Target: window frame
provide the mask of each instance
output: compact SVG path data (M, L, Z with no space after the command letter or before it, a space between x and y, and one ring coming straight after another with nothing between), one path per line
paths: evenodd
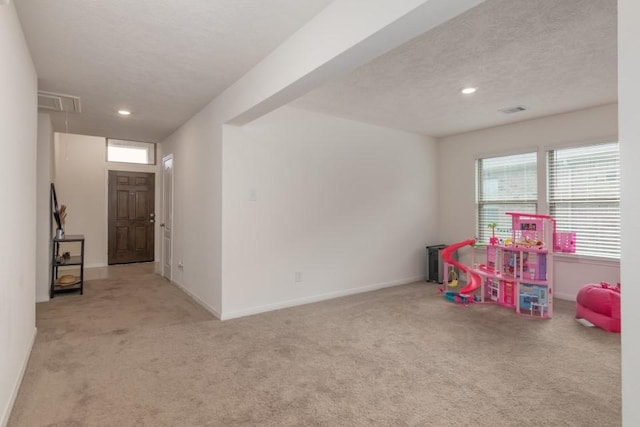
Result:
M616 138L607 138L609 139L568 144L564 144L560 146L546 147L544 155L545 163L545 183L547 212L556 220L558 227L558 231L569 231L576 232L576 252L571 254L563 253L558 253L558 255L588 259L601 260L611 262L619 262L621 250L620 239L621 234L620 213L620 191L621 179L619 166L617 171L617 187L618 196L610 198L566 198L559 201L555 200L555 193L552 189L555 180L552 169L553 166L552 153L565 150L570 150L607 145L617 145L617 161L619 165L620 159L620 145ZM617 226L618 235L611 240L618 242L617 249L617 254L608 254L604 252L588 251L580 251L580 236L585 237L584 233L580 233L579 227L572 227L571 224L563 225L561 220L554 213L556 205L564 203L568 204L572 202L575 203L583 203L600 204L612 203L617 204Z
M490 205L504 206L503 212L514 211L518 211L537 214L539 209L539 200L540 196L539 185L539 161L538 148L530 147L522 150L506 152L493 153L489 153L476 156L475 163L475 178L476 186L475 193L476 205L475 214L476 218L475 222L477 239L480 244L488 244L491 232L485 229L485 225L482 220L483 207ZM497 200L481 200L482 172L482 162L487 160L525 155L531 155L535 161L535 176L533 180L535 191L535 198L508 198ZM505 215L505 223L503 228L498 227L496 237L506 238L511 236L510 226L506 229L509 218ZM530 211L521 208L525 206L532 206L534 211Z
M108 163L114 163L138 165L144 165L155 166L157 163L157 144L155 143L139 141L126 140L114 138L107 138L105 146L105 158ZM109 160L109 146L132 147L138 147L147 149L148 155L148 163L130 162L118 160Z

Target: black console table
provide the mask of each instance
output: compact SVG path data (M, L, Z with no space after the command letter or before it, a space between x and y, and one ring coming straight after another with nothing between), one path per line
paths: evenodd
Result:
M52 252L52 271L50 287L50 298L53 298L55 294L59 293L78 292L82 295L84 282L84 248L85 240L84 235L67 235L60 238L56 237L53 239ZM64 277L58 273L62 272L63 274L65 270L60 270L60 267L66 267L69 266L78 266L80 271L74 282L68 283L60 283L60 277ZM60 245L63 243L76 243L80 245L80 255L71 256L65 258L60 253Z

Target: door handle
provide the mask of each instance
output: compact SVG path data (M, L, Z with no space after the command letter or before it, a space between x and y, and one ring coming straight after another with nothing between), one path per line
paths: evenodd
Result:
M162 223L161 222L160 227L165 227L165 225L166 224Z

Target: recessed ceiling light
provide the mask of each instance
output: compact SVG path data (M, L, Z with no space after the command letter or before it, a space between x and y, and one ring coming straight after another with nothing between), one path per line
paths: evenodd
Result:
M461 93L467 95L475 93L477 90L477 88L473 87L466 87L461 90Z
M125 116L129 116L131 113L130 111L126 110L118 110L118 114Z

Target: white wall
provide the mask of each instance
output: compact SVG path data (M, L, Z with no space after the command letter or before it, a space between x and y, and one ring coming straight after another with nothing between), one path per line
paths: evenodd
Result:
M210 104L186 123L162 143L160 159L169 154L174 154L174 190L172 280L191 295L215 315L220 317L221 307L221 264L222 160L222 126L218 120L214 104ZM177 268L180 261L184 264L184 268Z
M475 178L475 159L479 156L508 154L530 149L538 150L539 202L539 212L546 213L546 197L544 184L545 168L545 150L550 147L575 143L604 142L617 140L617 104L599 107L496 127L443 138L438 141L440 173L439 213L441 218L440 240L450 244L476 235ZM561 298L573 300L583 284L604 281L620 282L620 263L558 255L555 259L555 296Z
M174 186L175 191L173 280L216 315L220 315L222 304L222 167L223 161L222 138L222 124L232 120L242 123L286 104L304 93L365 63L372 58L403 43L426 29L458 14L477 4L483 0L466 0L457 2L413 0L397 3L379 0L368 3L364 10L358 2L340 0L333 3L293 35L267 57L221 94L163 142L162 153L175 155ZM184 260L184 270L178 270L177 262Z
M381 287L424 279L425 246L434 243L437 232L436 144L433 139L408 133L285 107L242 127L224 126L223 201L223 315L224 319ZM302 282L296 283L295 272L302 272Z
M621 197L622 231L622 257L621 261L622 279L622 417L624 426L633 427L640 425L640 406L638 402L640 387L640 314L637 304L640 299L640 287L638 283L637 265L640 258L640 223L638 219L640 212L640 197L638 197L638 183L640 179L640 169L637 164L640 157L640 109L637 104L640 93L640 55L640 28L638 24L640 17L640 3L636 0L619 0L618 20L619 96L619 124L621 151L622 191Z
M0 199L4 201L4 206L0 213L2 228L2 244L0 250L0 425L6 425L28 358L35 334L36 226L36 209L37 77L13 4L0 5L0 56L3 60L0 70L0 146L5 160L0 171Z
M36 230L37 235L36 256L36 302L49 301L49 289L51 273L51 223L52 217L50 207L50 187L53 177L53 150L54 136L53 127L50 116L45 113L38 113L37 143L37 192L36 213L37 217Z
M155 198L156 212L160 212L161 185L158 165L141 165L117 163L107 163L106 158L106 141L104 137L55 133L55 183L58 203L67 205L68 214L65 229L66 234L85 234L85 267L98 267L107 265L108 255L108 230L107 225L108 211L108 170L119 170L155 173ZM159 223L156 222L155 238L155 258L160 260L159 233Z

